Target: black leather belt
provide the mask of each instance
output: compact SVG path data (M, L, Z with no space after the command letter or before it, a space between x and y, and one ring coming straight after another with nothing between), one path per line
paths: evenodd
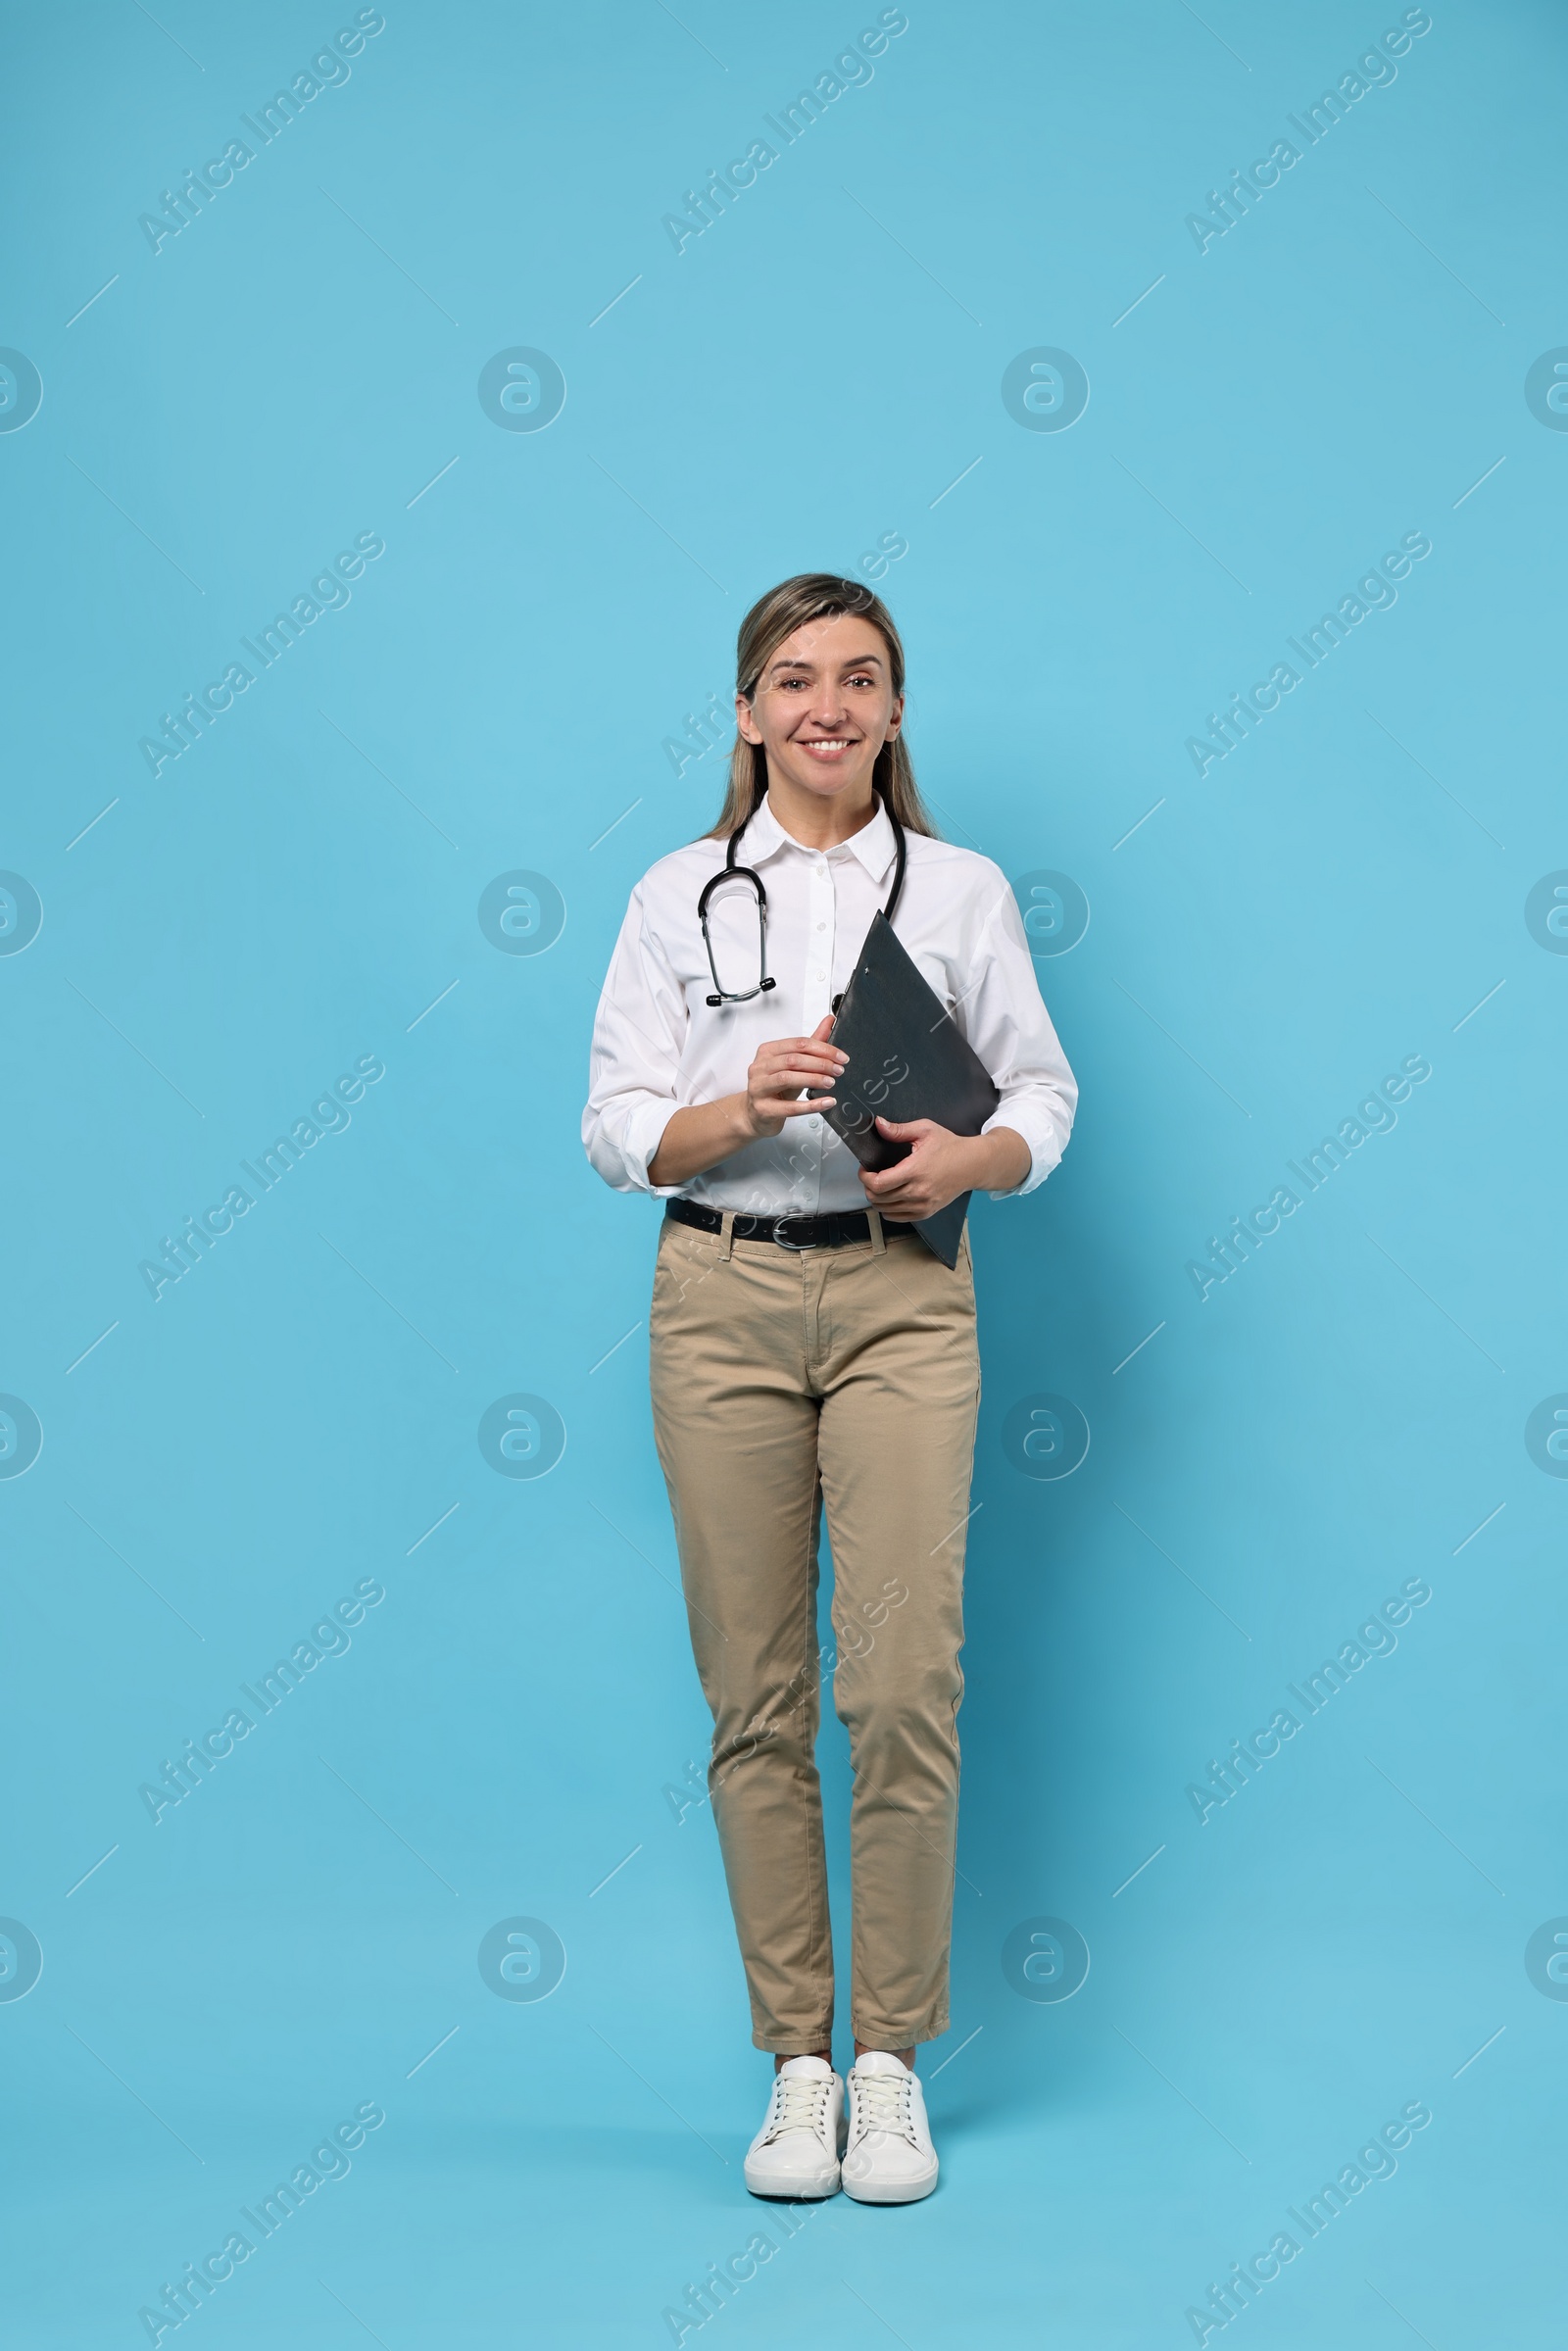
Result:
M774 1216L736 1212L732 1225L733 1240L769 1241L784 1249L802 1250L817 1248L834 1248L870 1241L869 1220L866 1211L840 1211L814 1215L789 1214ZM664 1213L668 1220L715 1235L722 1231L721 1212L682 1198L667 1199ZM891 1239L913 1232L909 1225L883 1219L884 1236Z

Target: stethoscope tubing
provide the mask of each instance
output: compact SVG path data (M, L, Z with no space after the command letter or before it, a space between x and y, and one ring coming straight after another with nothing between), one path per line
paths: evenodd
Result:
M776 979L768 975L766 967L767 898L764 885L756 870L736 862L741 838L755 808L730 837L724 866L706 883L699 898L698 912L715 992L705 999L710 1007L748 1002L777 987ZM709 906L715 888L734 878L750 883L755 893L760 924L760 978L757 986L745 992L725 992L719 982L709 924ZM887 796L878 789L876 795L887 814L895 836L896 865L894 884L883 914L891 923L904 886L907 858L906 833Z

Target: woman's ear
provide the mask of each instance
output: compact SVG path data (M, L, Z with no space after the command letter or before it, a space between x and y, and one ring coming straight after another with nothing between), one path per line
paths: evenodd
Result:
M755 718L751 704L745 696L738 694L735 699L736 721L738 729L744 739L754 746L761 746L762 737Z

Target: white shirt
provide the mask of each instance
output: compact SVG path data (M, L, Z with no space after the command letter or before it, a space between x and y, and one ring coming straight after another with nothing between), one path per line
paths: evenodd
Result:
M822 851L805 847L782 829L765 798L743 833L736 858L761 876L767 896L767 960L777 987L743 1004L707 1004L714 987L698 916L699 893L724 862L728 843L705 838L657 861L633 892L598 1006L582 1138L592 1165L613 1189L687 1198L721 1210L806 1214L866 1205L856 1158L818 1113L791 1117L777 1137L758 1140L681 1185L654 1186L647 1172L673 1110L745 1091L749 1065L762 1042L812 1032L847 986L869 926L891 890L897 844L884 808L849 841ZM1070 1130L1078 1090L1046 1009L1013 893L998 865L977 853L908 832L906 879L894 918L897 935L993 1078L1003 1100L985 1127L1009 1126L1028 1144L1032 1162L1019 1194L1036 1188L1060 1160ZM708 909L720 985L731 992L754 987L759 975L758 918L752 885L736 881L716 890Z

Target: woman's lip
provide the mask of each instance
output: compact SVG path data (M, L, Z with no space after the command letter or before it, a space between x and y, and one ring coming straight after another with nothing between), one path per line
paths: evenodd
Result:
M842 756L855 748L855 740L844 738L823 738L819 739L800 739L800 748L818 755Z

